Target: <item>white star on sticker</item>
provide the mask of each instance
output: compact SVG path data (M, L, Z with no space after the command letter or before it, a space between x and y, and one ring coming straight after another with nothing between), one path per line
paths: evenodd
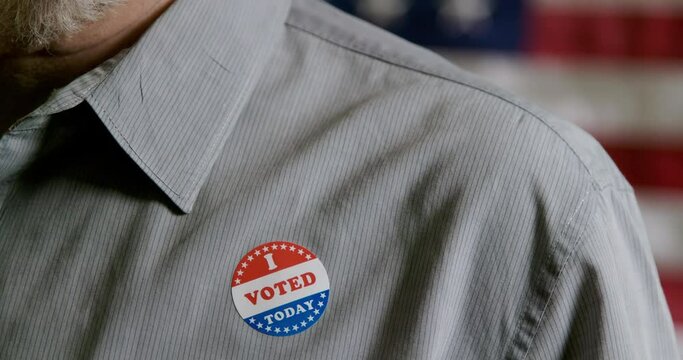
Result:
M277 250L278 248L278 247L276 244L271 246L272 250Z
M238 270L237 272L238 276L241 276L245 273L241 270Z
M250 324L253 324L257 321L253 318L250 318L249 321Z
M290 332L289 327L285 327L284 330L285 333L289 333Z
M247 257L248 262L249 261L253 261L254 257L253 259L253 255L252 257L251 255Z
M287 249L287 245L285 244L281 244L280 246L281 250L285 250Z
M304 257L308 260L310 260L312 258L310 254L308 254Z
M296 252L300 255L303 255L304 251L303 253L303 250L300 249Z
M308 324L307 323L306 321L303 321L299 323L302 325L300 326L304 327Z
M270 249L266 246L265 246L261 249L265 252L268 252L269 250Z
M292 326L293 331L297 331L299 329L298 324L297 326L296 324Z
M275 330L276 333L280 333L281 332L279 327L276 327Z
M254 254L257 256L258 256L262 253L261 252L260 250L256 250Z
M236 284L240 284L241 282L242 281L238 278L233 282Z
M324 299L326 296L323 292L322 294L321 292L320 297Z
M243 268L247 268L248 264L245 262L246 263L242 263L241 265Z
M291 251L295 251L296 249L296 247L294 246L290 246L289 249Z
M325 304L323 302L319 301L318 304L319 307L321 307Z
M271 330L271 327L270 326L266 326L265 330L268 332L272 331Z
M314 313L315 315L319 315L319 313L320 313L318 309L314 309Z
M311 322L315 319L313 317L309 315L307 319L309 319L307 320ZM316 310L317 312L317 309Z
M257 328L261 329L263 326L263 324L259 322L258 324L257 322Z

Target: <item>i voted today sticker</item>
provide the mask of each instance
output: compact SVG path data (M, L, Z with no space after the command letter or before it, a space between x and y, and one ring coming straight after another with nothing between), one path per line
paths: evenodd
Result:
M310 328L322 317L329 299L329 280L324 266L316 256L305 247L287 241L277 241L262 244L249 251L239 262L232 278L232 297L237 310L245 322L256 331L273 336L288 336L300 333Z

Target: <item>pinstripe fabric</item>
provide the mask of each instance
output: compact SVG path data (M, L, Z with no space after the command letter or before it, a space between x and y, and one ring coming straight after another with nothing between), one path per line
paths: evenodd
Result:
M120 53L79 77L63 88L55 90L43 104L11 126L8 133L4 136L0 142L0 206L9 191L9 184L25 170L28 164L34 160L35 150L43 141L45 124L50 121L51 115L73 108L83 101L88 94L106 77L128 51L123 49Z
M584 132L489 86L434 55L314 1L238 0L178 0L81 103L45 117L44 125L31 129L13 128L0 139L3 204L0 210L0 358L187 359L359 359L548 359L553 358L676 359L672 322L664 301L632 190L599 145ZM258 244L279 239L295 242L314 251L328 270L331 288L328 310L314 328L285 339L262 335L245 325L232 304L229 278L242 255Z

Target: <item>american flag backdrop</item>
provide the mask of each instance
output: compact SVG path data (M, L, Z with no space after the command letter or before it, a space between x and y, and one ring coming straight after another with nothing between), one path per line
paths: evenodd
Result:
M603 145L635 188L660 273L663 287L678 331L679 343L683 352L683 0L328 0L335 6L366 19L414 42L434 48L461 66L481 75L497 85L532 101L591 132Z

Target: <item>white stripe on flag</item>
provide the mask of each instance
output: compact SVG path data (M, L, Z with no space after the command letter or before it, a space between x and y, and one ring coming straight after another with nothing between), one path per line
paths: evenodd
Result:
M679 139L683 136L683 102L680 97L683 92L683 66L670 64L650 64L646 67L635 63L622 63L591 61L556 62L540 59L531 59L501 55L441 51L445 56L464 68L480 75L498 86L524 98L531 100L560 117L576 123L585 129L595 134L639 135Z
M653 252L659 268L665 271L680 274L683 278L683 193L660 191L646 190L637 190L637 197Z

